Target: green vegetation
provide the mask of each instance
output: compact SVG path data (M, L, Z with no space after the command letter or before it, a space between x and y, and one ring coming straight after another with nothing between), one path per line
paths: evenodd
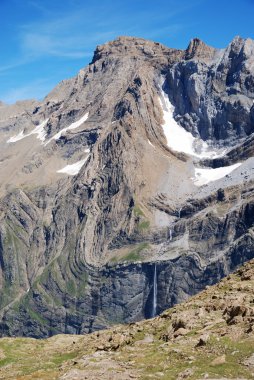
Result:
M147 344L139 344L139 340L144 338L141 335L135 334L135 344L138 354L133 355L131 359L135 362L134 367L141 369L142 373L141 379L146 380L157 377L166 380L176 380L180 374L186 371L189 374L179 378L187 378L191 380L203 379L205 374L209 378L222 378L233 379L237 378L252 379L251 369L243 365L243 361L250 357L253 352L253 347L254 339L249 339L238 342L236 342L228 338L220 339L213 337L206 347L195 348L192 344L188 344L186 339L182 339L178 342L163 344L157 335L153 343ZM130 351L128 350L122 350L121 360L127 364L130 359ZM151 331L147 328L145 333L149 334ZM215 362L220 357L221 362Z
M135 217L138 217L145 216L139 205L138 204L134 206L133 210Z
M68 293L68 294L72 295L76 295L77 291L76 283L75 283L73 279L71 279L67 281L66 284L66 289Z
M141 254L144 250L149 248L149 244L146 242L142 242L144 243L140 243L137 247L132 250L126 255L121 259L124 261L138 261L142 259Z
M147 220L143 220L145 221L141 221L138 225L138 230L141 232L149 228L150 224L151 223Z
M62 364L64 362L68 360L74 359L77 355L77 352L73 351L75 352L66 353L62 353L55 355L52 359L52 363L53 363L58 366Z
M27 310L27 311L32 319L42 325L48 325L48 321L42 317L39 313L35 312L30 306Z
M144 250L149 249L150 245L148 244L150 243L144 242L142 243L141 243L136 246L126 254L125 255L120 257L116 256L112 258L111 258L110 262L113 263L120 263L125 261L132 262L138 261L142 261L143 257L142 254Z
M14 306L19 309L19 305L21 305L25 308L26 312L30 315L31 319L32 319L42 325L47 325L48 323L48 321L42 317L43 316L34 310L32 308L30 304L30 295L28 294L26 294L22 299L20 303Z
M141 233L148 229L150 225L150 223L148 219L146 217L144 213L138 204L136 205L135 205L133 210L135 218L136 218L137 227L137 231L140 233Z
M66 363L72 359L77 357L80 354L70 344L70 338L64 339L63 345L56 344L50 340L44 341L25 338L16 338L14 339L4 338L0 340L0 368L8 372L8 375L3 378L28 379L39 379L43 380L50 379L57 379L59 374L59 369L63 363ZM67 342L67 348L65 346Z
M88 280L88 274L86 272L82 273L79 277L79 282L77 290L77 295L78 297L82 297L85 294Z
M60 335L44 340L13 338L4 338L0 340L0 365L2 378L14 378L20 380L41 379L39 380L58 379L67 373L67 378L72 378L77 373L80 378L100 378L101 373L110 378L116 378L117 374L122 374L124 378L138 378L142 380L157 379L170 380L183 379L194 380L207 378L212 379L253 379L254 357L254 335L252 318L254 273L254 259L252 265L246 264L246 272L239 270L237 275L232 275L225 279L218 285L209 288L185 302L165 312L161 316L154 319L118 326L114 325L125 320L125 313L115 313L111 320L114 328L83 336L69 335ZM138 245L124 256L132 259L138 257L142 250L148 248L147 242ZM233 307L236 314L234 323L229 323L227 312ZM24 304L29 308L29 298L27 294ZM102 322L105 315L100 315ZM39 317L35 314L34 319ZM71 282L68 286L72 287Z

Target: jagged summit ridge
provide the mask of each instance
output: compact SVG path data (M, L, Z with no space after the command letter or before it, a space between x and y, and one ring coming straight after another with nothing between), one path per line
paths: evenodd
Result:
M190 42L185 52L185 59L187 60L192 59L195 57L197 59L203 59L201 58L208 60L213 58L217 50L217 49L214 48L207 45L201 40L199 38L195 38L190 41Z
M121 56L126 55L124 56L142 57L151 58L157 55L162 56L169 56L170 54L177 55L181 55L181 50L171 49L157 42L150 41L142 38L129 37L125 36L121 36L114 40L102 45L98 46L95 51L92 63L94 63L99 59L103 58L109 55Z

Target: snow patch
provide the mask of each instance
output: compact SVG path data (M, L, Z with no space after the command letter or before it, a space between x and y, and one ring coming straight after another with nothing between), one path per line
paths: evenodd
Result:
M166 93L161 89L161 98L159 98L160 103L163 110L163 114L164 122L162 125L163 130L167 140L168 147L178 152L182 152L199 158L213 158L225 155L225 150L213 150L209 147L207 143L201 139L194 137L191 133L187 131L176 122L173 117L174 111L174 106L170 102Z
M224 167L214 168L216 169L210 168L195 168L195 173L194 184L197 186L201 186L213 181L215 181L224 177L230 173L241 165L241 163L238 163L233 165Z
M89 155L84 159L79 161L73 164L65 166L65 167L57 171L57 173L61 173L70 175L74 175L78 174L80 170L87 160L89 156Z
M151 145L154 149L155 147L151 142L148 138L148 142L150 146Z
M25 135L24 136L24 131L19 132L16 136L13 136L7 140L7 143L13 143L23 139L30 136L34 134L37 134L37 138L43 142L45 141L46 135L47 132L44 129L48 121L48 119L47 119L44 121L36 127L29 133Z
M24 132L25 131L22 131L15 136L10 137L7 141L7 143L13 143L18 141L24 138L25 137Z
M90 112L88 112L78 120L75 122L74 122L67 127L62 129L62 130L57 133L52 137L50 139L46 144L46 145L53 140L57 140L64 134L68 131L71 130L78 128L81 125L88 119L89 113Z
M44 121L33 130L29 135L35 134L37 134L37 138L43 142L44 142L46 137L47 133L44 128L46 125L48 121L48 119L47 119ZM28 135L24 136L27 137Z

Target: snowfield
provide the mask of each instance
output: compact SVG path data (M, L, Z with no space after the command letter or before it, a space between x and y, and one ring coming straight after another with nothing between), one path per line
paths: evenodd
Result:
M88 119L89 113L86 113L85 115L80 118L80 119L75 122L74 122L67 127L62 129L62 130L57 133L52 137L50 139L46 144L46 145L53 140L57 140L64 134L69 130L72 130L77 128L81 125Z
M241 163L238 163L233 165L225 167L221 167L213 169L214 168L195 168L195 173L194 184L197 186L201 186L213 181L215 181L224 177L230 173L241 165Z
M184 153L201 159L206 158L212 158L221 157L226 154L226 149L214 149L207 144L206 142L199 138L195 138L191 133L187 131L176 122L173 117L174 111L174 107L170 102L166 93L161 88L161 95L159 98L160 103L163 110L163 116L164 122L162 125L163 130L167 140L167 146L175 151ZM193 179L195 186L202 186L214 181L221 179L230 173L241 165L241 162L230 166L215 168L195 168L195 176Z
M29 133L25 135L24 136L24 131L22 131L15 136L12 137L7 140L7 143L14 143L25 138L30 136L34 134L37 134L37 138L43 142L45 141L46 136L46 132L44 129L48 121L48 119L47 119L44 121L36 127Z
M156 147L153 145L149 139L148 140L149 145L153 147L154 148Z
M70 175L74 175L78 174L80 170L86 161L88 159L83 159L73 164L65 166L65 167L57 171L57 173L62 173Z
M32 135L37 134L37 138L43 142L45 142L47 132L44 129L48 121L48 119L44 121L41 124L36 127L29 133L25 135L24 136L24 131L19 132L18 134L8 139L7 143L14 143L27 137ZM67 127L62 129L62 130L57 133L47 141L45 145L46 145L53 140L58 140L66 131L76 129L86 121L90 113L86 113L85 115L75 122L74 122Z
M18 141L24 138L25 137L24 135L24 131L21 131L21 132L14 136L10 137L7 141L7 143L13 143Z
M181 152L200 158L213 158L225 155L225 150L214 150L204 141L202 139L196 138L189 132L187 131L176 122L173 117L174 111L174 106L170 102L166 93L161 89L161 96L159 99L163 112L163 116L164 122L162 125L163 130L167 140L167 146L177 152Z
M74 176L74 175L78 174L82 167L88 159L89 155L86 155L88 156L84 159L77 162L73 164L68 165L61 169L57 171L57 173L61 173L70 175Z

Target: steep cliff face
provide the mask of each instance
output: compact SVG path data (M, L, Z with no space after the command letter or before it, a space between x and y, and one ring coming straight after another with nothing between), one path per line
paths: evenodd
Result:
M236 38L225 51L219 51L196 39L192 41L186 51L168 49L160 44L140 39L121 37L96 49L92 63L74 78L60 83L41 103L25 103L26 111L17 113L17 106L3 106L9 117L0 119L1 174L0 237L1 330L3 335L48 336L59 332L80 333L93 331L113 323L134 321L152 316L156 305L156 313L185 299L219 280L241 263L254 257L253 242L253 160L252 156L253 100L253 41Z
M175 117L177 121L189 131L205 140L211 140L214 142L224 144L235 144L239 138L243 138L253 133L254 115L253 99L254 93L254 79L253 75L254 53L254 44L253 40L236 37L226 49L218 50L206 47L201 41L195 40L190 43L185 55L185 59L174 64L170 69L168 75L169 92L170 98L175 106Z
M253 347L254 341L253 320L254 316L253 297L254 275L254 261L252 260L215 285L208 288L185 302L165 311L161 315L151 319L129 324L113 326L105 330L84 335L57 335L48 339L35 339L15 337L0 339L1 357L1 376L5 379L22 376L23 380L28 380L38 378L42 380L52 379L71 380L81 380L86 379L96 380L100 378L106 379L119 380L119 374L123 380L138 379L160 378L164 380L181 380L186 378L190 380L213 379L251 379L253 375Z

